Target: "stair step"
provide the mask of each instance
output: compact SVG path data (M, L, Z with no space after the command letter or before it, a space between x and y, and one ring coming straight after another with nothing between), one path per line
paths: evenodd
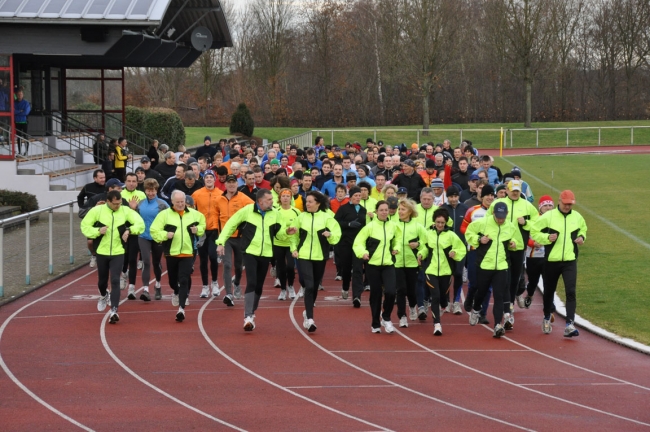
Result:
M59 151L57 152L46 152L41 155L40 154L36 155L27 156L17 155L16 159L18 163L26 163L43 160L52 159L60 157L73 157L70 151Z
M49 188L50 191L67 191L67 187L64 185L50 185Z
M95 170L99 168L99 165L79 165L72 168L62 170L54 171L48 173L50 179L54 179L58 177L61 177L77 173L81 173Z
M17 169L17 175L35 175L36 173L35 169Z

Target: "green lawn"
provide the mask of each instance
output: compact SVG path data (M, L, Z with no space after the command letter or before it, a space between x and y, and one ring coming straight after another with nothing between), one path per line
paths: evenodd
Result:
M461 138L469 139L480 148L498 148L500 132L497 130L502 127L506 130L513 129L523 129L523 123L507 123L501 124L484 123L480 124L458 124L432 125L431 130L427 136L417 132L421 125L354 128L340 129L332 131L326 128L314 130L325 138L326 143L343 144L347 141L365 143L367 138L383 140L386 144L440 142L447 138L451 139L453 145L457 145ZM506 145L516 147L559 147L566 146L566 130L554 131L546 130L552 128L590 127L595 129L569 132L569 146L584 146L599 145L599 127L646 126L634 130L634 144L650 144L650 121L603 121L601 122L570 122L534 123L530 130L506 132ZM202 143L204 136L209 135L214 140L230 136L227 127L194 127L186 129L187 138L186 143L192 146ZM600 129L600 145L628 145L631 141L630 128L625 129ZM267 128L261 127L255 129L254 134L270 141L283 139L309 131L307 128ZM413 131L390 131L390 129L410 129ZM483 131L479 129L489 129L492 131ZM536 128L540 128L538 136Z
M567 155L563 156L523 156L497 160L495 164L505 172L515 164L523 169L524 179L530 184L537 199L544 194L550 194L557 203L559 194L558 190L571 189L575 192L577 203L575 209L582 214L588 224L588 238L580 253L578 277L578 313L590 321L619 335L632 338L646 344L650 344L650 322L647 318L648 283L650 279L650 248L617 231L609 224L598 218L595 214L614 224L646 244L650 244L650 222L643 209L648 207L645 198L648 188L645 182L650 155ZM563 289L559 293L563 298Z

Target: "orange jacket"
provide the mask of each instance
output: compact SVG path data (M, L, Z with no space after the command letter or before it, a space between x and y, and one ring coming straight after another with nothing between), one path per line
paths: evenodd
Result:
M237 211L246 206L255 202L241 192L236 192L230 200L227 198L227 194L223 193L217 200L217 211L221 229L225 226L228 221ZM238 231L235 231L231 237L238 237Z
M219 215L217 207L218 198L222 195L222 191L216 188L216 187L211 191L204 187L191 194L195 202L196 209L206 217L206 230L219 230Z

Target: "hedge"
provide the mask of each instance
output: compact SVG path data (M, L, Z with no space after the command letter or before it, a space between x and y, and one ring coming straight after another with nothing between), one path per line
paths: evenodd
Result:
M23 213L34 211L39 209L38 202L36 196L28 193L8 190L0 189L0 205L7 206L19 206L22 214Z
M151 137L158 140L162 144L167 144L171 150L176 150L180 144L184 144L186 138L184 125L180 117L176 111L166 108L158 108L154 107L144 108L132 106L127 106L125 109L125 117L127 125L138 130Z
M250 112L246 105L244 103L240 103L231 118L231 122L229 130L231 134L240 133L246 137L250 137L253 135L254 127L254 122Z

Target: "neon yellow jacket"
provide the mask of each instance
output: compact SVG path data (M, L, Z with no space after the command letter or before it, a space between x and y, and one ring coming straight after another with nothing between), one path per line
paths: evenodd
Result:
M286 226L291 226L301 213L298 209L292 206L292 207L288 209L284 209L280 206L277 210L279 214L281 219ZM291 236L287 236L286 240L277 240L273 243L277 246L284 247L291 247L291 238L295 237L295 234Z
M419 267L417 259L417 254L421 255L423 259L428 255L427 242L427 231L419 222L414 219L410 219L407 223L400 220L394 223L400 228L397 235L396 248L400 252L396 255L395 264L395 268L415 268ZM420 243L416 249L411 249L409 242L416 241Z
M339 223L335 220L332 213L325 211L318 211L313 213L307 212L302 213L294 220L292 225L298 229L297 233L291 237L291 252L298 251L300 259L311 260L326 260L329 255L329 246L337 244L341 238L341 231ZM326 237L321 234L326 230L330 232L330 236Z
M494 200L490 207L486 212L486 216L492 215L496 203L501 202L505 203L508 208L507 220L513 224L517 229L515 234L517 242L517 250L524 250L528 242L531 228L534 222L539 217L539 213L538 209L524 198L519 198L518 200L514 201L507 197ZM525 220L525 225L521 225L517 222L519 217L523 217Z
M266 211L263 216L255 202L246 206L239 210L231 217L223 228L216 242L217 245L224 245L227 239L231 237L237 229L241 236L241 246L244 251L249 254L269 258L273 256L272 246L278 241L285 241L289 238L286 232L286 225L282 222L280 214L276 209L271 209Z
M196 243L199 237L204 234L206 227L205 215L192 208L186 207L182 215L171 207L158 213L150 228L150 234L154 241L163 244L165 255L169 256L188 255L193 255ZM189 229L193 226L197 226L197 233L193 235ZM171 240L167 238L167 232L175 232Z
M425 271L425 273L437 276L444 276L451 275L455 266L454 261L460 261L466 256L467 248L454 231L447 227L441 232L435 229L427 231L428 237L427 245L431 250L431 259L429 267ZM456 252L453 259L448 256L451 251Z
M476 263L482 270L504 270L508 268L506 253L509 247L509 241L514 240L516 244L516 248L520 247L517 238L518 229L507 219L502 225L498 225L493 215L486 216L473 222L468 225L465 235L467 243L476 249ZM491 240L486 244L479 243L481 236L488 236Z
M379 266L386 266L395 264L395 258L391 252L396 249L400 229L397 224L389 220L381 221L376 217L369 223L365 225L357 235L354 241L353 250L356 256L361 260L364 254L368 254L370 257L368 264Z
M146 195L145 193L141 191L136 189L133 191L128 191L126 188L121 191L121 197L127 201L129 203L133 196L135 196L136 197L138 202L139 202L146 199Z
M106 204L91 208L81 222L81 230L85 237L93 240L96 253L100 255L109 256L117 256L126 253L121 238L127 227L132 235L138 235L144 232L145 226L144 222L138 213L126 206L122 205L118 210L114 211ZM100 229L104 226L108 227L106 234L100 235Z
M548 211L538 218L533 225L531 232L531 237L540 244L544 245L545 257L549 262L572 261L578 258L578 247L574 242L580 235L586 241L587 227L584 218L576 211L572 209L569 213L565 214L556 208ZM558 237L554 243L548 240L549 235L556 233Z

